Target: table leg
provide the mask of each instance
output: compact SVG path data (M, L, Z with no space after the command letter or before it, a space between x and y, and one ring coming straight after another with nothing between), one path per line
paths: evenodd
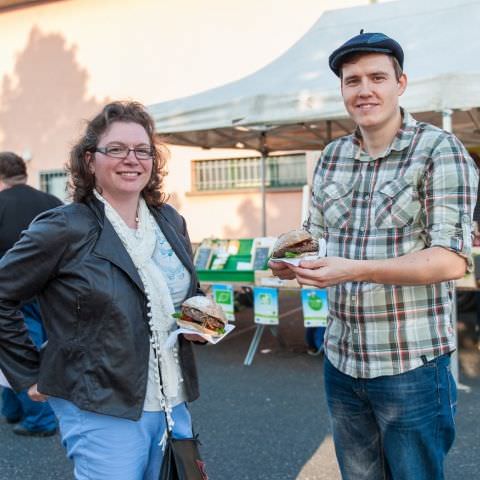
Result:
M280 333L278 324L273 326L270 326L270 330L272 334L277 340L278 344L281 349L286 349L286 343L282 335Z
M265 325L256 325L256 329L251 342L246 356L243 364L247 366L251 365L259 344L265 328Z

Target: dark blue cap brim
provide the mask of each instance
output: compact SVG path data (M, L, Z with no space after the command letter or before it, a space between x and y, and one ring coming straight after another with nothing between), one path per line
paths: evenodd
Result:
M397 59L401 67L403 68L404 55L401 46L394 40L381 33L362 33L350 39L334 51L329 58L329 65L332 71L338 76L340 76L340 69L346 56L356 53L382 53L391 55Z

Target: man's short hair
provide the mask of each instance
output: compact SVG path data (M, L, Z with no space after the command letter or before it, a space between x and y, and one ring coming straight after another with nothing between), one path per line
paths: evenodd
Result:
M15 183L25 181L27 177L27 172L26 165L24 161L21 157L16 154L12 152L0 152L0 180L10 184L10 182Z
M355 52L343 57L341 66L339 68L339 76L342 81L343 78L343 65L350 63L355 63L361 57L369 54L373 52ZM384 54L389 57L391 61L393 66L396 79L398 81L403 73L403 69L397 59L397 58L389 54Z

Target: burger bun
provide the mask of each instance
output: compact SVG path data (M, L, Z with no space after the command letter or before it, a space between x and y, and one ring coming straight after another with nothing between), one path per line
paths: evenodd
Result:
M281 258L285 256L285 253L291 249L297 251L297 257L311 256L318 253L318 241L312 237L312 236L308 231L301 229L289 231L279 236L273 247L272 254L272 258ZM299 248L301 244L303 247Z

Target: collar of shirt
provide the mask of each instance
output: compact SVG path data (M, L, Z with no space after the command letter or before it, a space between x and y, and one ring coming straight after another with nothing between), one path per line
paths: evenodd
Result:
M409 147L414 135L418 122L407 112L402 108L400 108L402 116L402 124L391 144L384 153L374 158L362 150L361 143L362 138L359 126L355 129L354 133L350 135L351 151L351 158L362 161L370 161L375 160L380 157L387 157L392 151L401 151Z

